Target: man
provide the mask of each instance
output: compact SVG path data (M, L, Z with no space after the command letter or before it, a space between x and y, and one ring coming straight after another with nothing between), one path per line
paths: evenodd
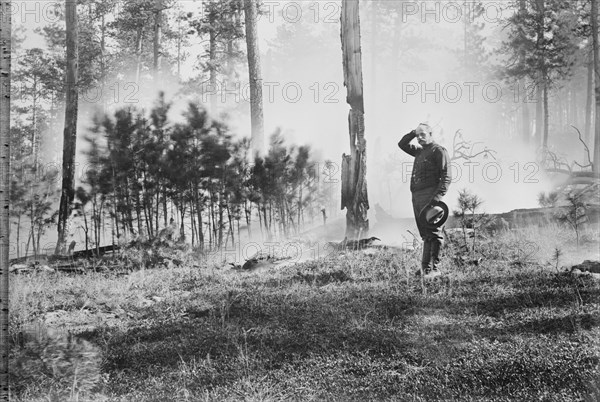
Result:
M421 214L423 210L439 202L446 193L451 182L451 178L448 153L445 148L434 142L431 128L428 124L422 123L416 129L407 134L399 141L398 146L408 154L415 157L411 179L410 189L412 193L413 210L420 235L424 242L421 269L417 274L424 274L427 279L441 274L438 269L440 249L443 243L442 226L436 227L427 223ZM416 138L419 146L410 143Z

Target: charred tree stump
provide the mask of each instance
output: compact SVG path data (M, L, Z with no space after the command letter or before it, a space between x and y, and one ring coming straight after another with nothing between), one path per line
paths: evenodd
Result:
M77 2L73 0L66 0L65 4L66 32L66 98L63 152L62 175L62 189L59 208L58 223L58 238L55 253L60 254L65 253L67 237L70 230L72 206L75 194L74 186L75 178L75 165L77 130L78 98L78 33Z
M346 238L351 239L357 239L368 234L369 225L367 217L367 212L369 208L367 191L366 174L366 141L364 137L364 113L362 67L360 41L359 0L347 0L342 2L341 21L341 37L343 58L344 84L347 89L347 102L350 106L349 117L350 155L342 154L342 182L341 209L346 208Z

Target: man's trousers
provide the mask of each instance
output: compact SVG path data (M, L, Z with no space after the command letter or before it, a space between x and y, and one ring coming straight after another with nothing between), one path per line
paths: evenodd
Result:
M423 252L421 265L426 274L432 269L437 269L439 262L439 255L441 247L443 243L443 226L437 227L428 224L419 217L421 210L431 202L436 188L426 188L428 189L419 190L412 193L413 210L419 233L423 241Z

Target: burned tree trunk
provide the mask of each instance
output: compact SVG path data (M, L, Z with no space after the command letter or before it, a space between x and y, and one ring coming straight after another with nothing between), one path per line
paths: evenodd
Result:
M367 212L369 208L367 192L366 173L366 141L364 137L364 110L360 39L359 4L358 0L347 0L342 2L341 23L341 36L343 59L344 83L347 89L347 102L350 106L349 118L350 155L342 154L342 192L341 209L346 208L346 238L351 239L357 239L368 234L368 225Z
M65 253L68 228L74 195L75 158L76 150L78 99L78 34L76 0L66 0L66 97L65 120L63 139L62 188L59 210L58 223L58 238L55 253Z

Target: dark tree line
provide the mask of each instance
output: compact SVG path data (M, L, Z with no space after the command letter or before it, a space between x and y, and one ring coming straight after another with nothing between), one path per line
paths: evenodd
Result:
M101 243L102 228L111 227L113 238L156 237L164 227L179 224L179 238L190 242L201 249L222 247L230 243L235 244L242 234L251 237L259 234L268 239L278 236L289 236L300 231L308 217L313 220L320 210L318 166L312 158L310 148L306 146L287 146L279 130L271 136L269 149L264 157L255 157L250 161L249 139L235 140L227 125L210 117L206 110L191 102L184 114L184 122L172 123L167 117L171 106L161 95L147 117L143 110L132 108L119 109L113 116L97 116L86 136L88 164L81 185L76 189L77 208L81 216L88 245ZM258 227L252 227L253 216L258 217Z

